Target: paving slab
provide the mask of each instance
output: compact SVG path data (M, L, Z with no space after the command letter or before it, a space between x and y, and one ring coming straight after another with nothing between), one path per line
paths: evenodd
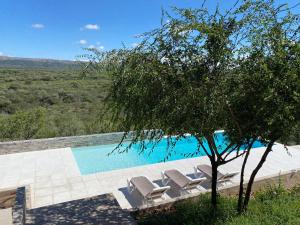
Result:
M28 205L33 208L37 208L53 204L85 198L108 193L113 193L121 207L125 209L135 208L136 206L126 191L127 179L136 176L147 176L150 180L157 181L161 181L161 171L169 169L177 169L186 174L193 174L195 165L204 164L209 164L209 160L207 156L179 160L141 166L86 175L81 174L72 152L71 148L56 149L28 152L5 155L0 155L0 174L0 189L12 189L21 186L27 186L29 193ZM271 152L262 168L256 178L268 176L277 176L282 172L286 172L300 169L300 146L292 147L288 147L288 152L282 144L276 144ZM245 172L245 180L249 179L251 173L257 164L265 149L265 147L253 149L249 157ZM241 157L219 168L221 172L225 172L239 171L243 162L243 158ZM239 183L239 177L237 176L233 179L233 183ZM174 193L170 193L170 197L174 196Z
M4 209L0 209L0 224L3 225L12 225L12 208L8 208Z

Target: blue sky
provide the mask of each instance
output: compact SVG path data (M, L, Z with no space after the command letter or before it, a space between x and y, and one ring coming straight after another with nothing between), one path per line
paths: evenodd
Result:
M130 46L140 41L133 36L153 29L159 27L161 16L161 8L170 9L170 6L187 7L199 7L203 1L197 0L83 0L0 0L0 55L6 55L20 57L47 58L62 59L75 59L75 57L83 53L82 47L96 46L102 49L107 50L121 47L123 42L126 46ZM208 7L212 8L216 1L214 0L209 0ZM281 1L293 4L294 0Z

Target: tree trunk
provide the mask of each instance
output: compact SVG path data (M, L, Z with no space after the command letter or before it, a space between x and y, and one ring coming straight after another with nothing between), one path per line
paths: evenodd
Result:
M215 161L213 164L212 162L212 172L211 189L211 201L212 205L216 210L217 204L217 172L218 166Z
M268 155L272 150L273 145L275 141L271 140L273 141L270 141L260 161L257 166L253 171L250 177L247 187L245 195L245 197L242 210L246 212L250 198L252 187L255 177L258 172L263 165L266 160L266 159Z
M249 145L242 165L240 179L239 193L238 200L238 204L237 209L240 214L242 211L242 206L244 195L244 186L243 188L244 182L244 175L245 167L247 163L248 158L250 153L250 151L255 141L255 139L253 139Z
M244 194L244 186L243 188L244 182L244 172L245 168L250 152L249 148L245 156L242 166L240 178L239 197L238 195L238 205L237 209L240 214L242 211L242 205Z

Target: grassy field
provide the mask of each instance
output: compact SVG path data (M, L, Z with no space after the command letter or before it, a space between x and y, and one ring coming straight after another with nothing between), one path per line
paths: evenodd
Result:
M110 81L106 76L96 75L83 76L79 70L48 70L26 69L10 69L0 68L0 140L6 140L36 138L76 135L103 132L107 131L103 124L98 116L103 107L103 101L106 96Z
M195 202L187 201L183 203L179 203L175 208L175 211L167 213L163 213L153 216L142 218L138 223L142 225L192 225L300 225L300 189L299 187L289 191L285 190L280 187L271 187L263 192L256 194L254 199L251 200L248 212L242 215L238 215L236 212L236 206L237 200L234 198L230 198L222 197L219 202L219 208L214 214L210 207L210 195L203 195Z

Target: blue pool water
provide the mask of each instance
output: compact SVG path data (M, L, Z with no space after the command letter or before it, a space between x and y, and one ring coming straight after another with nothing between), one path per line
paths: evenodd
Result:
M191 155L198 147L196 139L190 136L179 140L176 144L175 147L167 149L167 139L164 139L155 146L155 150L152 152L152 144L148 142L146 150L141 153L140 151L139 144L134 144L128 152L122 153L114 152L110 154L117 145L117 144L104 145L72 148L72 151L80 171L84 175L101 172L133 167L150 164L161 163L159 162L178 160L190 157L197 157L205 155L204 151L200 149L199 153L196 155ZM217 133L215 138L219 151L225 150L227 144L223 133ZM253 148L261 147L264 145L260 142L256 141L253 146ZM129 143L124 143L124 149ZM173 153L167 157L169 152ZM203 144L207 147L206 143Z

